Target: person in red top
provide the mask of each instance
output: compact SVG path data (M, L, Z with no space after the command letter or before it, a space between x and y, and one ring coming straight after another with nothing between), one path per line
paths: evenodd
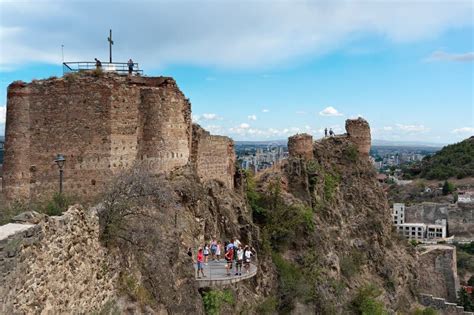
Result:
M227 275L230 276L230 271L232 268L232 264L234 257L234 251L232 247L230 247L225 254L225 256L224 256L227 262L226 267Z
M202 276L202 277L206 277L204 274L203 269L204 257L203 250L201 247L198 249L197 258L197 278L202 278L199 276L199 272L201 272Z

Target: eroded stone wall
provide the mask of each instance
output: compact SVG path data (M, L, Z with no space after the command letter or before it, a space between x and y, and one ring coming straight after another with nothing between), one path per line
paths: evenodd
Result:
M99 312L107 302L113 302L116 298L115 283L118 276L118 270L113 257L99 242L99 227L98 216L92 211L86 211L79 207L73 206L62 217L48 217L36 225L5 225L0 227L0 314L69 314L73 311L79 311L83 313Z
M190 104L181 92L173 79L161 77L151 78L131 78L110 74L95 76L88 74L72 74L62 78L37 81L30 83L16 82L10 85L8 91L4 177L4 187L7 200L20 199L40 199L57 191L59 172L53 161L57 153L64 154L66 159L64 171L64 191L68 194L90 200L101 191L111 177L119 171L130 166L137 160L146 162L154 173L168 172L175 167L188 164L191 141L191 123Z
M223 182L225 186L231 189L234 187L235 164L236 158L234 148L234 143L230 138L223 136L212 135L197 124L193 124L193 129L191 157L191 161L196 168L197 173L202 181L213 180L217 180Z
M350 119L346 120L345 127L348 137L357 147L359 152L360 153L365 156L369 155L371 144L371 140L370 127L368 123L365 119L359 117L358 119Z
M421 247L423 251L419 256L419 285L418 287L420 292L433 295L445 299L449 302L455 303L457 299L457 292L459 289L459 282L456 263L457 259L456 254L456 247L447 245L426 245Z
M301 134L297 134L288 138L288 146L289 156L295 158L302 158L306 160L309 160L313 158L313 137L308 134L305 133Z

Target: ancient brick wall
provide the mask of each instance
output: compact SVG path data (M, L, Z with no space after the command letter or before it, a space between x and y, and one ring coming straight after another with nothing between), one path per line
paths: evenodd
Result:
M229 137L212 135L196 124L193 124L192 148L191 153L191 161L196 168L198 176L200 177L202 181L211 180L218 180L224 183L227 188L234 188L235 163L236 159L233 142Z
M345 127L348 137L357 147L359 152L364 156L368 156L370 150L371 144L371 140L370 127L367 121L362 118L356 119L350 119L346 120Z
M11 84L8 91L5 155L4 176L5 194L8 200L42 198L57 190L59 171L53 161L57 153L65 154L66 160L64 175L64 192L90 200L104 188L109 178L120 170L129 167L138 160L147 162L153 172L157 173L169 171L175 167L185 165L189 159L191 136L190 104L171 78L129 78L112 74L97 76L89 74L73 74L62 78L37 81L27 84L19 82Z
M313 138L310 134L302 133L304 134L299 134L292 136L288 138L288 144L289 156L295 158L302 158L306 160L309 160L313 158Z

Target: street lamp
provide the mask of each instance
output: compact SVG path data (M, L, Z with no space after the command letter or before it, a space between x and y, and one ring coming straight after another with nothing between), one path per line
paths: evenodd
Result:
M56 158L54 161L58 166L59 167L60 175L59 189L59 193L62 194L63 190L63 168L66 160L63 154L57 154Z

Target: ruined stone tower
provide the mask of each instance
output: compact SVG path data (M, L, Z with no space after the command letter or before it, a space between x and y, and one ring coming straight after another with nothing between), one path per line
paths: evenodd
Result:
M301 134L297 134L288 138L288 149L290 157L298 158L302 158L306 160L309 160L313 158L313 137L308 134L305 133Z
M113 175L139 161L148 166L152 173L166 173L177 167L190 163L192 139L191 109L189 102L171 77L127 77L111 74L96 75L86 74L69 74L62 78L35 81L31 83L13 82L8 89L5 153L4 162L4 190L7 200L40 198L58 190L58 170L53 161L57 153L65 154L66 160L64 171L64 189L66 193L86 199L94 197L102 190ZM233 170L213 175L231 186ZM196 157L200 162L196 164L201 168L212 169L201 156L202 149ZM233 153L225 151L232 160ZM203 174L207 171L198 170Z
M357 147L360 154L368 157L371 145L371 140L370 127L368 123L365 119L359 117L358 119L350 119L346 120L345 126L349 141L352 141Z

